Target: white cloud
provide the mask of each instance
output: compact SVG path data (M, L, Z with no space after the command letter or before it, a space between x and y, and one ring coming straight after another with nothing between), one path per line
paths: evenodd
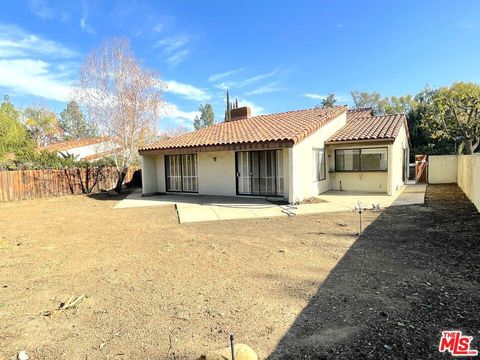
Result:
M191 85L177 82L177 81L172 80L170 81L165 81L166 86L165 91L166 92L177 94L182 96L188 99L199 102L208 100L212 97L205 90L195 87Z
M226 72L215 74L210 76L208 80L211 82L214 82L219 80L230 76L235 74L246 70L246 68L239 68L237 69L231 70Z
M253 76L242 80L236 81L228 81L217 84L214 86L223 90L230 88L244 88L248 86L252 85L262 80L270 79L271 78L280 75L281 69L282 68L278 67L273 70L269 72Z
M157 45L163 47L166 53L171 53L178 50L186 45L190 41L190 37L188 35L182 34L162 39L157 42Z
M51 58L67 58L75 56L75 52L53 41L45 39L37 35L28 33L21 28L15 25L8 25L0 24L0 58L14 57L37 56L42 55Z
M321 100L327 97L329 95L324 95L312 93L307 93L303 94L303 96L308 98L317 100Z
M156 47L163 47L163 53L166 57L166 62L173 67L176 66L187 59L190 55L190 51L187 47L191 40L191 36L184 34L178 35L162 39L156 42Z
M185 120L190 121L192 124L196 116L200 116L200 113L197 111L183 111L178 108L175 104L171 103L166 103L164 106L163 110L160 115L178 122L176 123L184 123Z
M262 107L252 102L245 99L238 99L239 107L247 106L251 108L252 112L252 116L254 116L264 114L265 109Z
M67 101L71 92L71 81L74 70L79 65L71 59L77 54L62 45L34 34L28 33L18 26L0 24L0 87L11 93L15 93L59 101Z
M166 60L169 64L170 65L174 67L178 65L182 62L186 60L189 56L190 55L190 51L188 49L184 49L174 53L170 56L168 56Z
M251 91L245 92L246 95L256 95L274 92L282 91L285 89L284 88L279 86L279 82L272 82L265 85L258 87L258 88Z
M6 60L0 60L0 87L5 87L15 92L23 94L36 96L48 99L64 102L68 101L71 93L71 85L69 81L61 77L50 72L51 65L41 60L25 59L10 59Z

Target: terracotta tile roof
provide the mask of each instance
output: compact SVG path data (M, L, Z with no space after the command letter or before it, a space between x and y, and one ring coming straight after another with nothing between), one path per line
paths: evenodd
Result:
M373 115L372 110L372 108L361 108L357 109L354 109L348 110L347 115L347 121L350 120L352 120L361 117L368 117Z
M141 151L182 148L201 146L209 146L278 141L290 141L297 143L318 129L331 120L346 112L347 108L344 105L326 108L302 110L265 115L256 116L246 119L219 123L208 127L159 142L139 150Z
M95 138L81 139L67 141L51 144L47 146L37 148L38 151L42 151L45 150L53 152L58 152L85 146L96 144L107 141L108 138L104 137Z
M345 126L338 131L327 140L327 143L350 141L359 141L366 140L370 141L375 140L380 140L387 141L394 140L398 135L403 124L406 124L406 118L405 114L401 114L378 116L354 116L347 114L347 122Z

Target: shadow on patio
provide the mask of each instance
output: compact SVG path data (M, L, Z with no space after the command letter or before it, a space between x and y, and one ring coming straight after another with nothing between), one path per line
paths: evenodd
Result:
M441 330L458 329L475 338L472 343L474 349L479 347L478 337L480 292L480 215L457 186L429 186L425 205L390 207L366 229L332 271L267 359L386 359L413 358L420 359L443 358L437 350Z

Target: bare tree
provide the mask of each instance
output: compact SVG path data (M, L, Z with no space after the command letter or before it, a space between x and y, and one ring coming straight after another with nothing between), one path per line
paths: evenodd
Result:
M161 141L174 137L184 134L190 131L188 128L183 125L179 125L178 127L174 128L169 128L164 130L160 132L156 140Z
M77 100L85 109L90 119L97 127L100 134L109 138L106 151L110 152L118 172L118 180L115 190L120 193L123 181L129 166L138 161L138 148L144 146L157 136L157 123L163 102L162 97L163 84L155 71L144 69L131 50L127 39L119 39L115 38L103 42L99 48L92 51L86 58L80 70L80 79L74 93Z

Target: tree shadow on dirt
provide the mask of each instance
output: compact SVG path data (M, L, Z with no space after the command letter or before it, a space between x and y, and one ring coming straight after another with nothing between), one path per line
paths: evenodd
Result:
M446 358L437 349L442 330L458 329L473 337L472 347L479 349L480 301L480 214L456 185L428 186L425 206L401 206L388 208L366 229L332 271L267 359L423 359Z

